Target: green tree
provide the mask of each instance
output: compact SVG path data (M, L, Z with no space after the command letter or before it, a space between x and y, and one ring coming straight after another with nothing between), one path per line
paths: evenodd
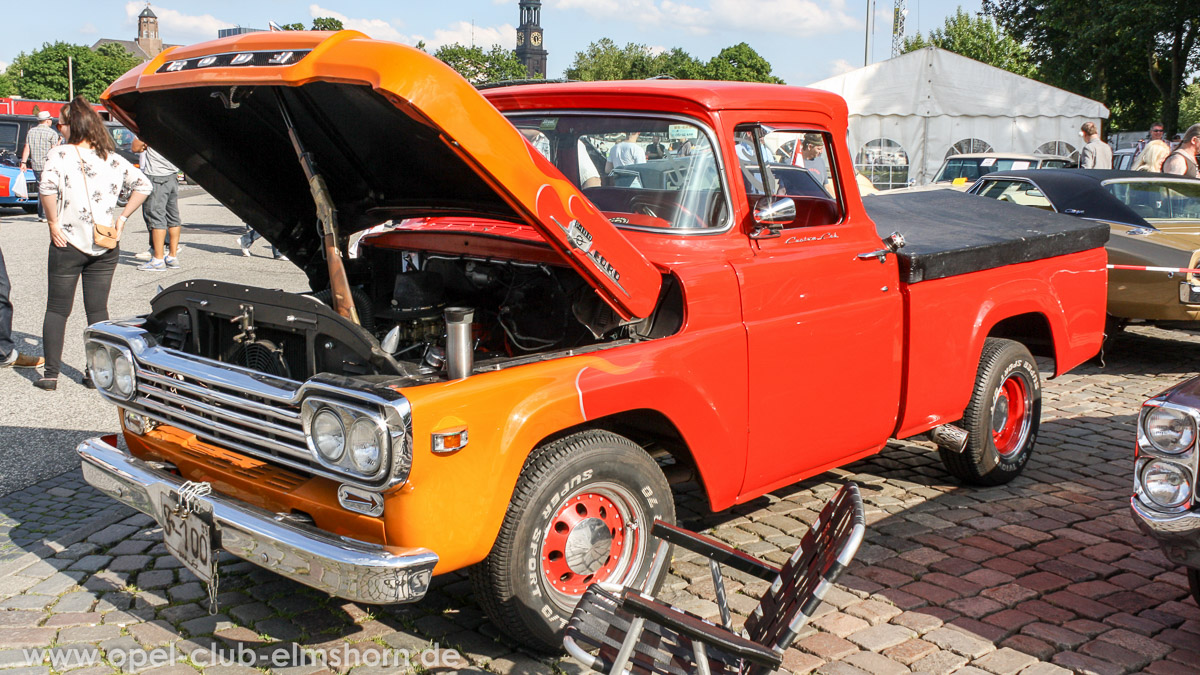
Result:
M342 21L336 18L330 17L318 17L313 20L311 29L315 31L339 31L344 29Z
M641 79L664 75L679 79L711 79L782 83L781 79L771 75L771 65L745 42L726 48L706 64L679 48L655 54L647 45L632 43L619 48L609 37L590 44L584 51L576 53L574 62L566 71L567 78L578 80L608 80Z
M526 68L516 56L514 51L505 49L496 43L486 53L481 46L466 46L456 43L439 47L433 55L444 62L473 84L478 84L524 78L527 74Z
M784 84L783 80L771 74L772 67L769 62L743 41L736 45L724 48L707 63L705 70L705 78L713 80L725 80Z
M6 72L4 73L0 73L0 96L5 97L12 96L16 91L15 85L12 77Z
M919 31L915 36L904 39L903 54L931 45L959 54L983 63L1027 77L1035 76L1037 70L1030 57L1029 50L988 18L981 15L967 14L960 5L954 16L945 18L944 27L932 29L927 40Z
M24 97L54 100L66 100L70 95L68 57L71 63L70 74L73 78L74 93L95 102L103 91L116 79L132 68L140 64L141 60L133 56L118 44L110 43L102 46L94 52L86 46L57 42L53 44L44 44L42 48L29 54L20 53L7 71L18 94Z
M1194 124L1200 123L1200 82L1196 82L1186 87L1181 97L1179 123L1180 129L1184 129Z
M289 31L300 31L305 30L304 24L299 22L295 23L282 24L280 27L282 30Z
M1195 0L1108 0L1099 4L1085 0L984 0L982 8L1013 36L1027 45L1042 81L1105 102L1112 111L1115 128L1143 128L1160 118L1169 134L1180 129L1180 104L1185 82L1200 66L1200 19L1197 15Z

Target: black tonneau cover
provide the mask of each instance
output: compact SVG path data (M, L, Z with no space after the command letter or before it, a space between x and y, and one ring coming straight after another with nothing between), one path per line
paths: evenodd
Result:
M873 195L864 197L863 202L881 238L896 230L904 234L907 244L899 253L902 278L911 283L947 277L1103 247L1109 238L1109 225L1026 206L1017 205L946 189Z

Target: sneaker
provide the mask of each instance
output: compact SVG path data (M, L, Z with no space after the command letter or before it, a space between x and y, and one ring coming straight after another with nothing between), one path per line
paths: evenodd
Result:
M181 267L180 266L177 257L167 256L164 258L165 267L173 269L177 269Z
M277 260L287 261L289 260L287 256L280 254L273 257Z
M30 368L34 367L38 367L44 364L44 357L21 354L18 350L14 349L7 358L0 360L0 367Z
M167 266L163 260L157 259L151 259L150 261L138 266L137 270L146 271L165 271Z
M151 261L153 258L153 250L149 250L144 252L139 253L134 256L136 260L145 261Z
M251 242L247 241L246 235L241 235L237 237L237 244L240 249L243 256L247 257L251 257L250 248Z

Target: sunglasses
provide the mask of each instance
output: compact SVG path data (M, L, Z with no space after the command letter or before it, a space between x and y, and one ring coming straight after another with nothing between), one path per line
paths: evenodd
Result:
M1156 134L1160 134L1163 133L1163 129L1152 129L1151 128L1150 133Z

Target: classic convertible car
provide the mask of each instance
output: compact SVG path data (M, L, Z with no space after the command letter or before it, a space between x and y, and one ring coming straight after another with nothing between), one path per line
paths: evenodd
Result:
M1060 169L1075 166L1071 158L1055 155L988 152L953 155L946 158L931 184L950 184L965 187L974 181L993 172L1030 169Z
M968 193L1109 223L1111 234L1107 247L1110 264L1195 269L1200 263L1200 180L1154 173L1102 170L1045 170L990 173L972 185ZM1200 322L1200 275L1151 271L1110 269L1107 310L1111 318L1110 327L1118 328L1131 319L1159 323Z

